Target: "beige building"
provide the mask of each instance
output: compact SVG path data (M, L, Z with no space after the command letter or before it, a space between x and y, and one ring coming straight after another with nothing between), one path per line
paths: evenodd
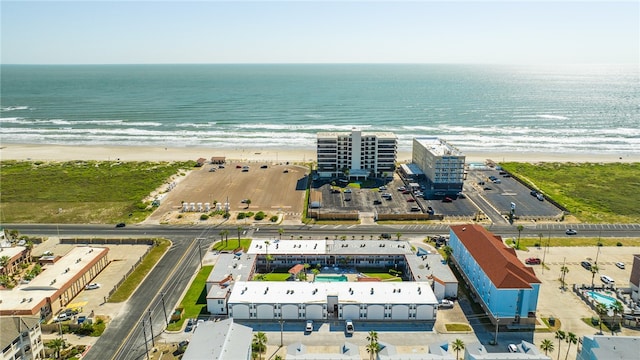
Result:
M72 301L109 263L107 256L109 249L96 247L76 247L63 256L44 256L39 259L44 265L40 274L28 282L24 282L12 289L2 291L2 297L0 303L0 316L24 315L33 316L38 316L42 319L47 319L52 315L68 306Z
M427 185L424 193L431 198L442 196L455 196L458 192L462 191L464 177L465 155L456 148L445 141L436 137L419 137L413 139L412 156L412 162L420 168L426 177Z
M397 137L392 132L364 132L354 129L350 132L321 132L317 134L317 169L319 177L339 177L347 174L350 179L365 179L370 176L390 176L394 173L397 153Z

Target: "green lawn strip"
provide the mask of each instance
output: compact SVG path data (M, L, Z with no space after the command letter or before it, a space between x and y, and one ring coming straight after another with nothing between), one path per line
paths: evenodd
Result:
M637 205L640 199L640 163L608 163L604 164L594 163L500 163L502 167L518 178L528 183L566 208L581 221L593 223L634 223L640 221L640 215L637 211Z
M604 246L619 246L616 244L620 243L620 246L640 246L640 238L609 238L571 237L551 238L550 240L543 237L542 241L538 238L521 238L520 242L521 248L524 246L533 248L539 244L546 247L548 241L550 247L591 246L596 246L600 242Z
M175 322L171 322L167 327L167 331L176 331L181 329L185 320L191 318L196 318L202 314L207 313L206 288L206 281L214 266L210 265L211 266L203 266L199 271L194 280L191 284L180 304L180 306L183 310L182 316L180 320Z
M589 326L595 329L600 330L599 319L598 317L589 317L585 318L581 318L582 321ZM602 332L605 333L610 333L611 331L607 326L605 322L602 322Z
M292 275L288 273L269 273L267 274L259 274L255 276L259 276L262 275L261 281L285 281Z
M237 237L235 238L229 238L228 241L217 241L213 246L213 250L218 251L233 251L239 248L238 241ZM242 251L247 251L250 245L252 240L245 238L246 239L240 238L240 247L244 250Z
M472 331L471 327L469 325L465 324L453 323L448 323L450 324L445 324L446 330L452 332L467 332Z
M389 279L397 278L397 276L392 275L388 273L371 272L364 273L364 275L365 275L372 278L378 278L382 280Z
M127 300L147 275L153 268L170 246L171 242L165 239L155 239L157 245L152 248L142 261L131 274L114 293L109 299L109 302L114 303L122 302Z
M0 206L5 222L52 222L61 223L90 222L111 223L123 221L133 222L144 219L150 212L142 200L164 183L172 175L185 172L180 170L192 168L195 162L137 162L91 161L51 162L35 161L3 161L0 165L0 177L2 181L2 202Z

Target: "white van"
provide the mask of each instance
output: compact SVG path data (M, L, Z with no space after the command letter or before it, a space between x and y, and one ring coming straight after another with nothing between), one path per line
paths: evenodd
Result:
M601 281L606 284L613 284L616 282L613 279L606 275L602 275L601 277Z

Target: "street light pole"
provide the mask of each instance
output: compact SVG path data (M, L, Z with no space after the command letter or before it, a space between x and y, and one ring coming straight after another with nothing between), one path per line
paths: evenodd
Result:
M164 298L165 293L163 292L161 292L161 299L164 315L165 320L166 324L167 327L169 324L167 315L166 310Z
M499 321L500 321L499 317L496 317L496 327L495 331L494 344L496 345L498 344L497 337L498 339L498 335Z
M152 324L151 309L149 309L148 312L150 328L150 334L152 343L152 347L155 347L154 335L153 330Z

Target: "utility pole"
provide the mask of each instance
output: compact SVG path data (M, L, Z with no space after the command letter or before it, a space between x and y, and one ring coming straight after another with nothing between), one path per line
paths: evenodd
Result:
M146 337L145 320L143 319L142 325L143 331L144 341L146 353L146 356L147 360L149 360L149 351Z
M499 321L500 321L499 317L496 317L496 326L495 330L494 345L497 345L498 343L497 338L498 340L498 335Z
M150 334L152 343L152 347L155 347L154 336L152 324L151 311L151 309L148 309L149 320L150 328Z
M166 324L167 327L169 324L167 315L166 310L164 298L165 293L163 292L161 292L161 299L164 315L165 320Z

